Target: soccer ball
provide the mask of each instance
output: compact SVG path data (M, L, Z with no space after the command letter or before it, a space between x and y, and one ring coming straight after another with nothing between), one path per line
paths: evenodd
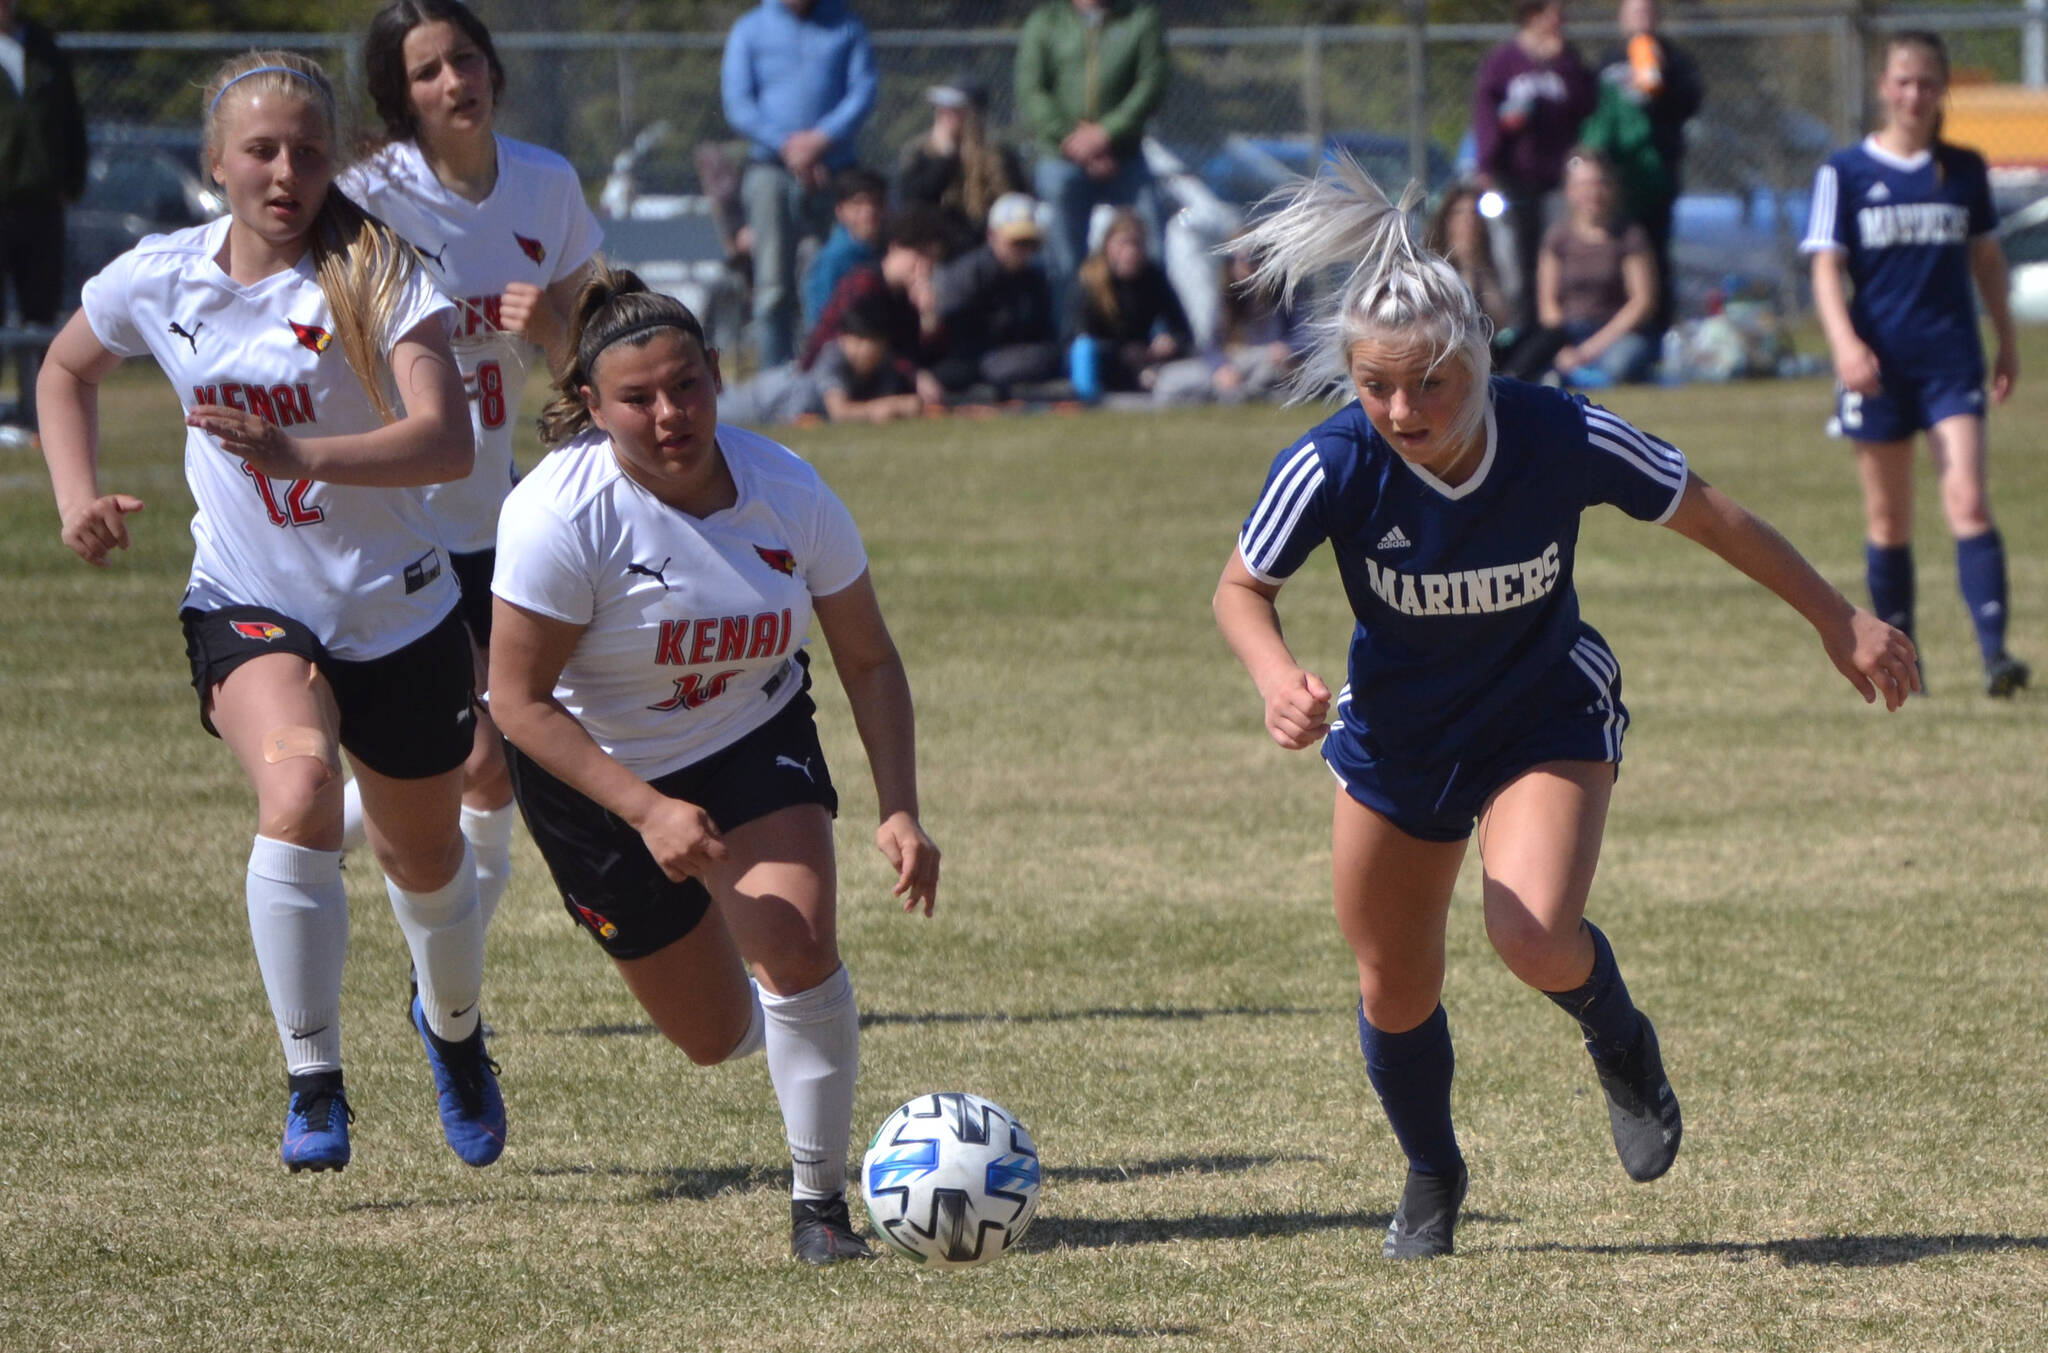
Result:
M1024 1126L1000 1106L970 1093L933 1093L909 1101L886 1118L873 1137L863 1163L861 1178L865 1204L874 1231L892 1250L922 1265L945 1268L972 1266L996 1258L1020 1242L1036 1214L1041 1194L1041 1171L1035 1143Z

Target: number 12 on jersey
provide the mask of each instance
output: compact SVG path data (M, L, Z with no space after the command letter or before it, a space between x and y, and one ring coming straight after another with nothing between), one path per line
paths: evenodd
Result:
M259 473L246 460L240 467L252 480L264 504L269 521L279 527L310 525L324 520L324 507L306 504L305 499L314 482L308 478L291 481L281 500L270 478Z

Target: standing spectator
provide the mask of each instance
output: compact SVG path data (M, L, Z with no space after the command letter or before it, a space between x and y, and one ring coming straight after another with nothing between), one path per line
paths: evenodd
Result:
M1513 235L1516 276L1513 280L1515 327L1526 333L1536 322L1535 268L1544 230L1545 198L1561 184L1566 156L1577 140L1579 126L1597 106L1597 86L1574 48L1565 41L1564 0L1513 0L1518 33L1484 58L1476 79L1472 112L1480 180L1503 194Z
M876 262L881 254L887 183L878 173L855 165L838 173L833 180L835 226L803 274L802 293L803 333L812 330L838 282L853 269Z
M942 268L936 280L939 315L947 335L947 354L935 371L948 392L960 393L981 382L993 387L997 399L1008 398L1013 386L1056 379L1062 366L1052 288L1037 258L1044 239L1036 218L1037 202L1020 192L999 198L991 209L985 245Z
M1134 211L1122 208L1112 217L1099 249L1080 267L1072 305L1070 329L1074 336L1077 388L1087 397L1080 374L1083 352L1091 353L1094 386L1102 392L1119 393L1154 390L1161 367L1188 354L1193 345L1192 331L1184 310L1163 269L1146 251L1144 227Z
M0 0L0 265L25 325L54 326L60 302L65 260L64 215L66 204L76 200L84 187L87 153L84 123L69 64L48 30L17 15L15 0ZM37 437L36 382L46 344L36 343L15 348L19 404L0 424L0 446L34 444Z
M1169 73L1163 23L1150 0L1044 0L1027 18L1020 36L1015 75L1017 106L1037 140L1036 193L1057 212L1048 263L1056 280L1065 289L1086 253L1089 219L1097 203L1133 206L1145 222L1151 254L1163 254L1163 221L1156 188L1140 148L1146 121L1163 100Z
M1658 274L1658 304L1648 331L1654 341L1673 321L1675 293L1670 265L1670 244L1675 200L1681 189L1681 165L1685 151L1684 124L1699 112L1705 94L1699 65L1690 52L1656 32L1660 16L1658 0L1621 0L1616 21L1622 38L1600 58L1602 88L1599 108L1582 132L1582 141L1603 153L1616 170L1624 214L1643 227L1651 246Z
M926 99L933 106L932 125L924 135L904 146L899 157L896 188L899 205L927 204L945 213L950 235L947 258L956 257L980 245L990 206L1005 193L1025 190L1030 186L1020 159L1012 148L989 137L986 124L987 94L983 85L963 74L926 90Z
M853 164L855 138L875 103L877 71L865 26L849 12L846 0L763 0L734 24L724 50L721 79L724 113L731 126L750 140L750 162L742 177L741 194L752 242L754 343L762 368L788 362L796 347L798 247L803 239L823 236L831 205L826 191L832 172Z

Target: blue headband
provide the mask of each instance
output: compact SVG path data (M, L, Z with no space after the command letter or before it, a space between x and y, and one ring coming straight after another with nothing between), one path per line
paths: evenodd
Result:
M218 104L227 91L241 81L260 74L273 72L293 75L305 81L324 94L316 80L305 72L292 67L279 65L264 65L243 72L228 80L215 95L209 107L209 115L217 111Z

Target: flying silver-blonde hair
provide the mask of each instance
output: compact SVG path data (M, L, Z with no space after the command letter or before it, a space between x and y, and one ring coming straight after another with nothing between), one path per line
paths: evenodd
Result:
M1394 203L1352 157L1341 155L1314 178L1296 180L1261 203L1271 213L1231 247L1249 250L1257 263L1245 286L1278 294L1282 304L1291 304L1299 289L1335 269L1343 278L1318 304L1309 324L1315 344L1287 383L1290 403L1308 399L1336 385L1350 387L1349 351L1360 340L1419 344L1432 350L1432 367L1450 359L1461 362L1473 377L1472 395L1446 434L1455 443L1475 435L1484 420L1491 369L1491 325L1456 270L1416 241L1409 228L1410 214L1423 198L1421 185L1412 182Z

